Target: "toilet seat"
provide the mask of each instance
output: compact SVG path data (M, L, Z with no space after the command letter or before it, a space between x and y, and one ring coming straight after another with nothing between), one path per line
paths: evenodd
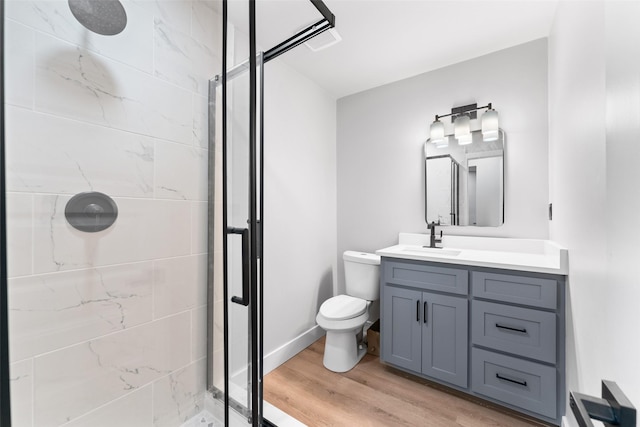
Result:
M338 295L327 300L321 305L319 313L327 320L331 321L335 321L351 319L361 315L367 311L367 303L365 300L347 295Z

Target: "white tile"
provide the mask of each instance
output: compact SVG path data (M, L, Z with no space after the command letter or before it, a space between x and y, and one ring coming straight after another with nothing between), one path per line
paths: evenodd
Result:
M127 15L127 25L122 33L114 36L105 36L93 33L80 24L72 15L67 0L11 0L6 2L6 16L37 30L107 57L132 66L148 73L152 72L153 38L153 15L138 5L126 0L122 1Z
M10 20L5 20L5 73L5 96L7 104L22 106L28 108L33 108L35 59L35 35L34 31L20 24Z
M204 409L204 396L206 384L206 367L205 360L201 359L185 368L154 382L154 427L174 427L182 424Z
M208 149L209 142L208 137L209 121L209 103L208 98L201 96L197 94L193 94L193 110L194 114L193 119L193 145L204 149ZM221 108L219 105L217 109ZM220 121L218 125L221 126Z
M181 425L180 427L220 427L224 426L224 422L220 420L216 419L216 417L205 409L205 410L195 415L189 420ZM206 405L206 398L205 396L205 407Z
M192 244L191 249L194 254L208 253L208 202L192 202ZM216 230L221 230L221 228L216 228Z
M224 336L223 332L224 322L224 301L221 299L214 302L213 313L214 320L213 321L213 351L224 351Z
M154 261L154 282L153 286L154 298L154 318L159 318L190 309L200 305L206 304L207 286L207 255L194 255L196 256L180 257Z
M206 97L208 92L208 81L220 72L221 62L215 54L213 46L203 44L197 41L187 32L178 31L163 21L155 20L155 41L154 72L155 76Z
M194 361L206 357L207 345L207 306L205 305L191 311L192 317L192 361Z
M213 259L214 289L214 301L222 301L223 297L223 253L222 249L215 251ZM221 245L222 239L218 239ZM215 242L218 244L218 241Z
M119 332L35 358L35 425L57 425L74 419L99 406L139 388L184 366L189 363L189 339L190 317L188 312Z
M213 385L220 390L224 390L224 350L214 351L213 358Z
M32 196L28 194L7 193L6 197L7 205L7 248L8 276L13 277L31 274L32 270Z
M186 202L117 198L113 198L118 207L118 218L110 228L96 233L87 233L76 230L67 223L64 212L69 196L38 195L34 197L34 269L36 273L42 273L140 261L186 255L190 254L190 203Z
M208 0L194 0L192 3L192 35L194 39L201 43L211 47L217 52L222 52L222 18L220 14L216 12L215 7L216 1Z
M145 9L153 15L154 19L163 21L176 30L186 33L190 33L191 23L191 2L183 0L130 0L134 3Z
M193 118L191 93L152 77L147 74L67 43L39 33L36 37L36 81L35 104L36 110L173 141L190 144L192 139Z
M8 172L7 186L10 191L28 191L48 193L73 194L85 191L99 191L113 196L153 197L154 139L137 134L71 120L9 106L7 110L7 154L11 160L7 166Z
M208 160L207 156L208 151L184 145L157 141L155 151L155 167L156 197L183 200L207 200L207 184L208 180L207 169Z
M13 425L21 427L29 427L33 425L32 418L33 391L32 388L33 377L32 366L32 359L28 359L20 362L10 364L10 372L9 376L10 382L11 404L11 416Z
M24 277L10 280L9 287L10 351L13 360L23 359L98 337L109 333L150 321L152 317L152 262L147 262L109 267Z
M84 416L64 425L64 427L151 427L153 414L153 394L152 385L148 385L140 389L128 394L97 409Z

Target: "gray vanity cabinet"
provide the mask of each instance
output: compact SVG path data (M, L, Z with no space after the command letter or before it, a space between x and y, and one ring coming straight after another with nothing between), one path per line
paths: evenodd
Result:
M467 387L468 378L467 373L468 336L467 332L468 312L468 302L466 298L426 292L422 292L422 303L424 312L422 334L422 374L462 387Z
M381 360L404 370L454 387L465 392L503 405L558 425L564 413L565 373L564 336L564 276L382 257L381 266Z
M382 288L383 295L381 345L383 360L403 368L461 387L467 387L468 345L468 298L455 295L461 287L466 294L467 287L467 272L455 269L434 267L426 268L422 265L406 263L389 263L387 270L388 280ZM427 291L432 288L454 290L454 295Z

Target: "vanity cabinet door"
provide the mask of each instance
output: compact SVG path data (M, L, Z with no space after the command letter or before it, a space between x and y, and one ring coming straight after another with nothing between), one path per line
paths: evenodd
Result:
M467 370L468 350L468 300L465 298L422 292L423 323L422 328L422 373L431 377L465 388L468 382Z
M382 360L410 370L421 372L421 331L422 323L421 292L388 285L384 289L382 313L382 327L381 338Z

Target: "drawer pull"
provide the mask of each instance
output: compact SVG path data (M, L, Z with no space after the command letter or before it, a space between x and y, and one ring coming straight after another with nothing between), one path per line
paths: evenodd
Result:
M501 380L507 381L513 383L526 387L527 386L527 382L523 380L524 381L520 381L512 379L502 376L498 373L496 373L496 377Z
M509 330L522 333L527 333L527 330L523 328L515 328L498 324L497 322L495 325L498 328Z
M418 299L416 302L416 321L419 322L420 320L420 302Z

